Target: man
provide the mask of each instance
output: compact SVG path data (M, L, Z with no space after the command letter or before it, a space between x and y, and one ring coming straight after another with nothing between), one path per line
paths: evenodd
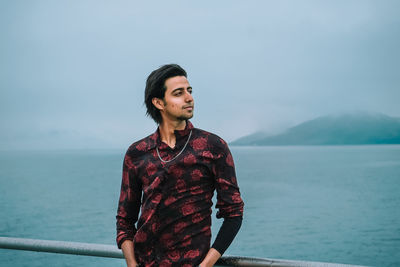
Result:
M175 64L161 66L150 74L146 82L145 101L147 113L160 125L155 133L131 145L124 158L122 183L117 215L117 244L123 251L128 267L137 266L199 266L204 267L213 266L233 240L241 225L244 205L237 185L233 160L226 143L216 135L193 127L189 119L193 117L194 101L185 70ZM210 249L211 231L211 219L212 197L217 190L217 218L225 218L213 245Z

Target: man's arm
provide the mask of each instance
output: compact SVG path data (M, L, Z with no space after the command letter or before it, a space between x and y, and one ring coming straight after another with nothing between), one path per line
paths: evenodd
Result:
M242 217L234 217L232 218L226 218L223 223L211 248L206 256L200 265L202 267L206 267L213 266L216 262L224 253L231 243L240 229L242 222Z
M242 217L236 216L238 217L226 218L225 218L223 223L212 246L215 249L222 255L230 245L238 232L241 226L242 222Z
M136 233L135 224L138 218L140 207L142 191L141 190L141 184L135 174L134 167L128 153L125 156L124 160L122 177L121 190L117 213L116 220L117 218L117 235L116 239L118 247L122 249L128 266L136 266L137 264L134 253L134 245L133 240Z
M215 185L217 193L217 200L216 207L218 210L217 215L216 213L217 218L224 218L243 217L243 209L244 205L237 182L234 162L230 151L225 141L221 139L219 139L214 147L217 158L213 172L215 179Z
M134 253L134 243L130 240L126 240L122 243L121 248L122 249L127 265L127 267L137 267L138 265Z
M225 141L221 139L218 139L214 148L218 158L215 163L214 176L216 180L217 200L216 206L218 210L217 214L217 218L224 218L224 221L210 250L202 262L200 266L203 267L213 266L229 246L235 237L241 226L243 215L243 208L244 204L241 198L239 189L236 178L235 168L232 156Z

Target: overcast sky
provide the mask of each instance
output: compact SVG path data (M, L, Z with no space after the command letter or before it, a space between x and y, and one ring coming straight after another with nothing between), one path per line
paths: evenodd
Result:
M189 81L194 88L195 115L192 121L195 126L215 133L229 141L260 130L275 133L302 122L319 116L358 110L383 113L400 118L400 1L336 1L222 1L52 1L0 1L0 124L0 149L99 148L125 148L131 143L155 131L157 125L145 115L143 100L145 80L152 70L166 63L178 63L187 70Z

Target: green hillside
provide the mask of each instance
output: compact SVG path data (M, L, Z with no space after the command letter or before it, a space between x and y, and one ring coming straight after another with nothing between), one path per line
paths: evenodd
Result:
M381 114L361 113L355 113L351 114L346 114L320 117L300 124L289 129L283 133L272 136L268 136L260 132L247 136L241 138L231 143L231 145L240 145L244 146L253 145L257 146L280 145L351 145L374 144L400 144L400 119Z

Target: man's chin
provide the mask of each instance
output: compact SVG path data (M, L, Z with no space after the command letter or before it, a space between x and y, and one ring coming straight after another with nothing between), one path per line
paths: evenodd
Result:
M183 121L184 120L188 120L192 118L194 114L193 113L189 115L186 115L178 117L178 119Z

